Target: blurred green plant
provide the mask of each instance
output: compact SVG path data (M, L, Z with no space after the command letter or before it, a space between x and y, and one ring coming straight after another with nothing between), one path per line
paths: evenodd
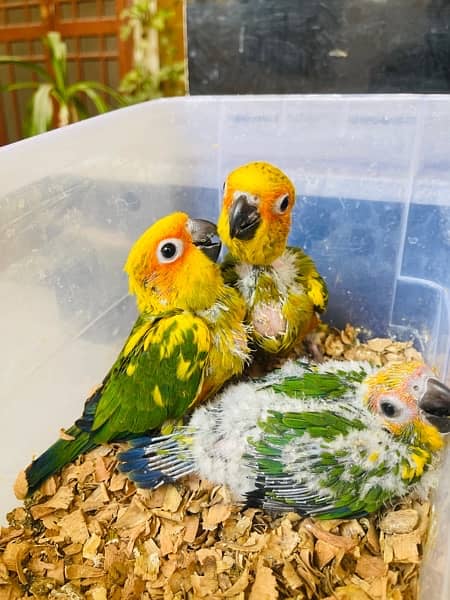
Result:
M133 0L131 6L120 13L124 23L121 29L121 37L125 40L132 36L134 44L134 66L122 79L119 86L119 91L123 96L128 104L132 104L160 97L166 95L183 95L185 91L185 62L173 60L176 49L171 32L170 24L175 16L175 10L166 8L158 8L154 0ZM165 65L156 69L149 66L148 54L151 43L150 37L155 31L158 35L159 55L163 54L165 59Z
M49 50L51 64L52 68L50 72L37 63L14 56L0 56L0 64L12 64L29 69L38 75L41 81L20 82L3 86L0 89L11 92L15 90L31 89L36 88L30 100L24 124L25 134L30 136L45 132L55 127L60 127L70 123L75 122L90 116L88 105L86 99L90 99L98 113L103 113L111 109L103 95L109 96L119 106L123 106L126 102L120 93L107 86L95 81L82 81L71 84L67 81L67 46L62 40L59 32L51 31L42 39L43 43Z

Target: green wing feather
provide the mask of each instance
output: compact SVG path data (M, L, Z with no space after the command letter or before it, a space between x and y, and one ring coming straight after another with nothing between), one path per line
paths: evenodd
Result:
M270 412L264 421L259 424L262 434L259 440L248 440L252 450L244 459L256 475L256 489L248 495L249 504L258 504L271 511L289 507L305 514L311 514L319 518L340 518L367 514L376 510L395 495L392 489L383 488L380 482L386 474L394 472L397 465L382 460L374 460L372 469L359 464L353 460L354 443L345 444L345 436L356 431L371 433L361 419L355 418L350 409L347 417L336 414L328 410L293 413ZM373 442L366 442L362 436L358 448L362 461L367 459L373 450ZM380 446L380 456L385 450L390 459L394 456L393 449Z
M283 376L280 372L280 379L276 381L273 374L268 376L266 385L264 385L264 378L258 379L259 388L270 387L277 393L283 394L295 398L326 398L328 399L339 398L347 394L354 392L367 375L367 373L362 366L351 370L336 369L336 371L318 372L313 365L298 361L301 367L305 369L305 373L300 376Z
M205 362L208 355L210 340L209 330L202 320L188 313L181 313L156 319L148 319L144 313L138 320L125 346L104 383L97 403L91 429L99 443L125 435L140 433L161 426L166 419L176 419L183 415L192 403L196 401L200 392L203 379Z
M197 400L201 391L205 366L209 351L210 335L206 324L194 315L174 311L157 317L141 313L121 353L101 385L85 403L83 414L67 432L74 438L70 440L60 439L35 460L26 470L28 493L32 493L48 477L81 454L102 443L135 436L161 426L166 419L177 419Z

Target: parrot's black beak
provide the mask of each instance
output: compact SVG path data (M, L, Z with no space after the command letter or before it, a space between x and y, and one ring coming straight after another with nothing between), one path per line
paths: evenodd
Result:
M249 202L248 198L245 194L241 194L233 203L229 211L229 217L230 237L239 239L240 240L249 240L253 238L261 221L261 216L256 205Z
M450 389L444 384L438 380L432 377L428 379L426 391L419 402L420 409L424 412L426 419L442 433L446 433L450 432Z
M205 255L214 262L216 262L219 256L221 249L221 243L217 235L217 230L215 224L203 219L189 219L189 228L194 245L204 252Z

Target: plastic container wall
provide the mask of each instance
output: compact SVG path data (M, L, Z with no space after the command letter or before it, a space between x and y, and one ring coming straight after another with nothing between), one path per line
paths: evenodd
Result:
M401 339L411 339L444 378L448 373L450 348L450 260L450 98L435 96L258 96L166 99L118 111L0 149L0 316L1 326L0 417L3 428L0 444L0 514L16 504L11 489L16 473L55 439L61 426L69 426L78 415L89 390L102 379L124 342L136 314L122 269L131 242L155 219L177 208L212 220L217 217L223 179L230 169L249 160L270 160L286 171L295 183L298 193L291 242L302 246L314 257L330 288L330 302L326 320L341 327L348 321L366 328L372 335L394 335ZM422 576L422 598L449 599L450 542L449 537L450 507L444 480L437 494L435 523Z

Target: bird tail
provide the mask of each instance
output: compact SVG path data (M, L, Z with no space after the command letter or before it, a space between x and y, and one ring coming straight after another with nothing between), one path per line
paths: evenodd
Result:
M119 454L119 470L124 473L141 488L154 489L166 483L173 482L196 471L195 460L191 450L192 440L192 431L187 427L177 427L172 434L154 437L144 436L130 441L131 448Z
M88 451L97 445L89 432L81 431L77 426L73 426L65 432L74 439L71 440L65 439L60 439L51 446L28 466L25 471L26 485L26 496L32 494L49 477L57 472L64 466L72 461L79 455Z

